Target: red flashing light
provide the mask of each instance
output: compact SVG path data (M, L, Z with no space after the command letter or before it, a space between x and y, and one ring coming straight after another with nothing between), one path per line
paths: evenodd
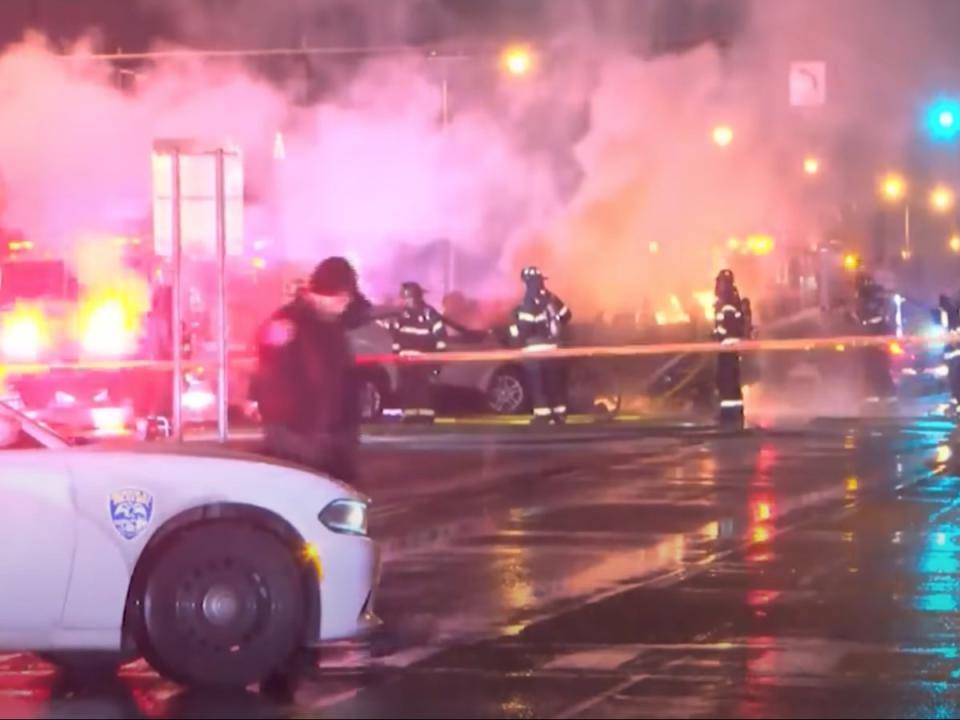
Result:
M122 299L110 298L93 305L88 305L82 312L82 324L83 330L82 341L84 350L91 354L103 357L115 357L122 356L132 351L136 344L136 329L134 320L136 316Z
M2 333L0 337L0 348L4 357L18 361L36 361L45 342L46 332L46 322L44 316L37 310L30 308L20 308L4 318Z

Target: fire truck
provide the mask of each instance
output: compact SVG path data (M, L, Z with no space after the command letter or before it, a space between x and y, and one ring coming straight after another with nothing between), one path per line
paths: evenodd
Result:
M123 272L111 281L85 286L66 260L38 251L29 240L9 241L6 257L0 260L0 348L7 398L21 403L26 412L48 423L77 433L116 434L132 429L138 417L166 413L173 386L169 370L150 364L170 359L170 293L157 264L136 237L112 237L103 241L123 246ZM184 402L186 419L204 420L215 402L212 394L193 372L188 379ZM186 356L190 356L202 321L189 315L184 334Z

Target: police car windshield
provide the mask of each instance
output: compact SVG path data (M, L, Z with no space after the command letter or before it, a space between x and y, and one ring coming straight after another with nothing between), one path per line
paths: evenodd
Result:
M16 419L23 431L46 448L66 448L72 444L70 440L58 433L47 425L23 413L4 402L0 400L0 414Z

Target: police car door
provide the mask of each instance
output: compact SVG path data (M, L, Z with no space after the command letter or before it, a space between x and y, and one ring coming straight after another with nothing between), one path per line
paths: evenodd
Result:
M38 443L17 425L13 431L1 414L0 417L0 484L0 647L39 649L51 630L60 623L73 560L76 529L69 472L63 454L54 450L37 449Z

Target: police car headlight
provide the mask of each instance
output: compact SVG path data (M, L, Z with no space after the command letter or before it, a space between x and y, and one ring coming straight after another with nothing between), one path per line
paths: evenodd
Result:
M368 505L360 500L344 500L332 501L319 515L319 520L331 531L344 534L359 535L367 535L368 529Z

